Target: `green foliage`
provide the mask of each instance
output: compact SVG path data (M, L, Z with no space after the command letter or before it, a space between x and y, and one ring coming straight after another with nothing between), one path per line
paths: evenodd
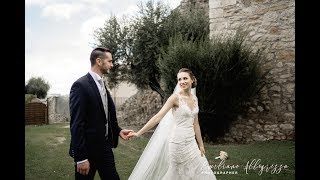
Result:
M258 94L260 90L264 85L266 75L261 68L265 57L261 51L254 52L249 45L245 45L244 41L246 36L245 32L239 30L233 37L219 38L213 40L204 39L196 41L189 41L181 36L177 36L171 40L167 51L162 51L161 61L159 59L159 67L161 71L162 77L166 85L166 92L172 92L177 82L176 76L179 69L185 67L191 69L195 75L198 83L196 91L199 102L199 120L204 136L213 142L216 137L223 136L228 130L230 124L236 117L247 109L246 105L254 96Z
M184 39L189 40L194 40L204 38L208 38L209 32L209 18L205 15L205 11L201 9L197 9L192 7L186 7L185 11L182 12L178 10L173 10L171 13L164 21L162 29L163 29L163 35L165 40L164 45L168 46L169 40L170 38L175 36L177 35L181 35Z
M130 78L131 82L135 82L138 88L146 89L149 85L149 87L160 94L163 99L164 95L160 85L160 73L158 68L156 64L162 43L166 40L162 38L162 29L160 28L162 24L164 19L168 13L168 7L160 2L154 3L153 1L149 1L144 5L141 3L139 7L140 8L139 15L133 25L135 30L134 34L135 38L133 45L132 51L133 55L133 60L131 64Z
M127 81L134 84L139 88L143 89L149 87L160 94L163 100L171 94L176 84L176 72L184 66L193 70L198 80L198 85L197 89L200 109L200 124L204 127L203 133L213 141L216 137L221 136L227 131L230 123L240 114L246 109L245 105L252 97L258 93L263 84L265 74L263 74L260 68L264 57L260 51L255 52L248 46L244 44L245 35L238 31L236 35L225 39L221 38L215 38L212 44L208 38L209 30L209 19L202 10L191 8L182 12L175 10L170 12L168 6L160 2L155 2L151 0L143 4L139 4L139 14L133 20L120 22L113 16L105 22L105 26L97 31L96 37L100 45L110 48L114 55L115 65L108 77L112 86L116 86L119 81ZM164 91L160 85L160 81L164 81L165 86Z
M37 96L33 94L25 94L25 104L30 103L33 99L37 98Z
M134 20L120 22L114 16L107 20L103 28L98 29L95 35L98 45L102 45L110 48L114 54L115 65L108 77L112 85L116 85L119 81L127 81L133 83L139 88L144 89L148 87L160 94L162 98L166 97L166 93L162 89L160 85L161 78L161 74L157 64L158 59L162 49L166 49L169 43L169 38L177 34L180 34L190 40L198 39L202 37L207 37L209 33L209 19L202 10L194 10L191 8L183 13L176 10L170 11L169 6L160 1L156 2L151 0L144 4L142 3L138 4L139 10L139 14L132 19Z
M37 96L37 97L41 99L46 97L48 92L50 88L50 84L44 79L41 77L31 77L28 81L25 87L25 94L33 94Z
M127 75L128 73L128 68L127 68L129 60L130 60L132 55L131 50L133 41L132 36L133 31L130 28L132 27L127 24L128 19L124 17L120 23L117 19L115 15L106 20L103 27L95 30L94 37L99 43L94 46L102 46L106 47L110 49L113 55L113 67L107 77L109 83L108 84L109 87L112 88L116 87L120 82L128 79Z

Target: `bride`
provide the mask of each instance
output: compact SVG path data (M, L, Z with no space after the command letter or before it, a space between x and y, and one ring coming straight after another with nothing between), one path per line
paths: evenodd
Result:
M191 70L183 68L179 70L177 76L178 82L173 94L168 99L159 112L155 115L137 132L131 132L127 137L138 137L159 123L159 124L149 141L132 172L129 178L129 180L194 180L216 180L216 179L205 156L205 151L198 119L198 115L199 109L198 104L198 100L195 93L195 89L197 82L195 77Z

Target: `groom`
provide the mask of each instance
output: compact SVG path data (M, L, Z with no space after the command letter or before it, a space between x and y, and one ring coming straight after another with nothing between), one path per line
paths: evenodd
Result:
M113 66L112 60L112 55L109 49L102 47L98 47L93 50L90 56L91 68L88 73L77 80L73 83L70 92L70 99L69 103L70 107L70 114L71 118L70 123L71 140L69 154L74 159L75 165L75 180L93 180L97 170L102 180L118 180L120 179L115 166L114 155L112 149L117 147L118 143L118 136L125 140L128 140L128 135L132 130L121 129L118 125L117 120L115 106L108 90L107 90L103 80L103 75L108 73L108 72Z

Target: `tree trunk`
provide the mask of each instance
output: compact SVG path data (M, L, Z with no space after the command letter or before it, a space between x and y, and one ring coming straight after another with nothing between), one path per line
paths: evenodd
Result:
M164 103L167 98L166 94L161 88L159 83L157 82L151 82L150 80L149 85L152 90L157 92L161 97L161 103L164 104Z

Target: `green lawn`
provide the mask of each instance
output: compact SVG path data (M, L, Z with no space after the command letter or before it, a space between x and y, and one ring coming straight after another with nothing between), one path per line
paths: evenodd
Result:
M295 179L295 141L268 141L249 144L235 144L213 145L205 144L206 154L212 169L216 174L217 180L258 180L262 179L271 180L291 180ZM25 179L28 180L61 180L74 179L73 159L68 155L68 151L70 139L69 129L66 123L56 124L38 126L25 126ZM114 149L117 170L121 179L126 180L129 176L148 141L148 138L139 138L128 141L120 140L118 148ZM219 155L220 150L228 152L230 158L223 162L214 158ZM97 173L95 179L100 179Z

